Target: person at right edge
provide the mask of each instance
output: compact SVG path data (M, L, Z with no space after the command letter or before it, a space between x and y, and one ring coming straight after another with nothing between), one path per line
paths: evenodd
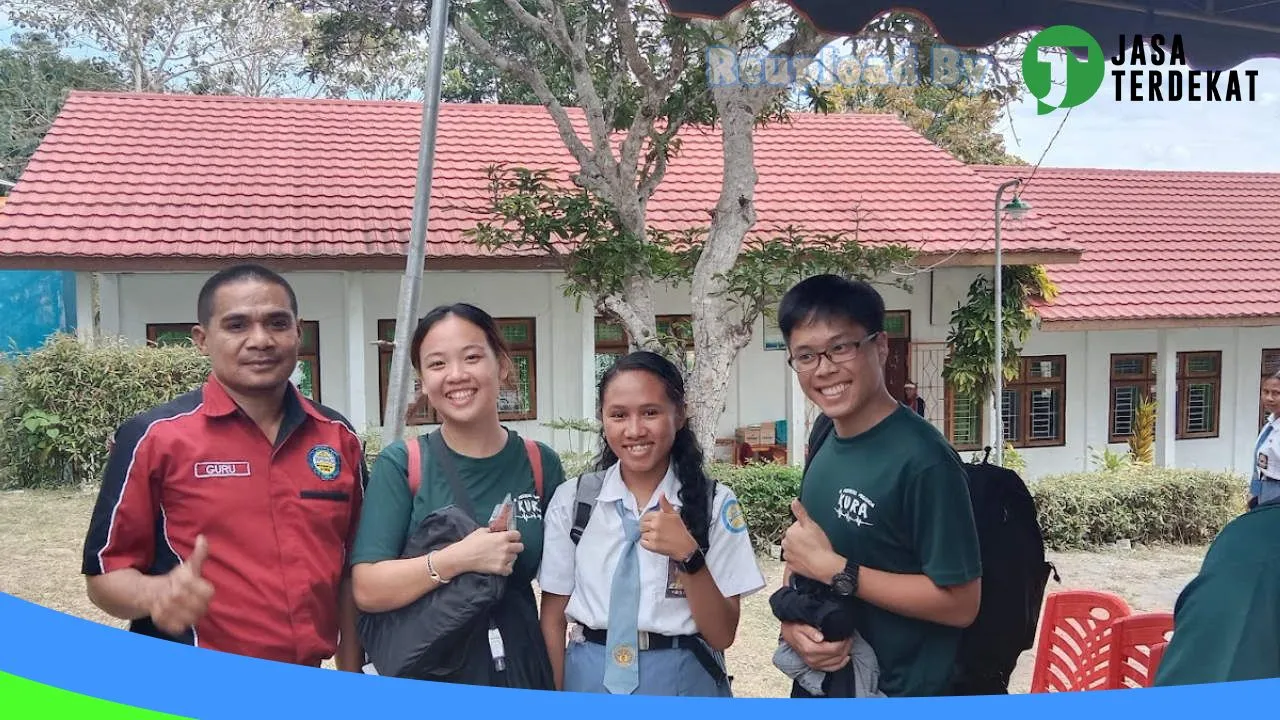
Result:
M884 369L888 353L883 299L869 284L821 274L802 281L789 290L779 304L778 319L788 350L788 361L807 397L833 420L834 432L812 459L798 499L791 504L796 520L786 531L782 544L786 583L793 573L829 585L837 597L846 598L856 608L856 628L872 647L880 668L879 690L889 697L949 695L962 632L977 617L981 594L980 548L962 460L930 422L896 400L886 388ZM852 641L827 642L813 626L782 622L781 636L811 668L831 674L849 669ZM791 697L815 697L795 683Z
M1229 682L1280 677L1280 614L1275 611L1280 598L1280 492L1280 442L1275 439L1280 433L1280 372L1276 372L1262 382L1262 402L1269 416L1255 448L1255 479L1250 495L1250 509L1226 525L1210 545L1197 576L1183 589L1174 606L1174 632L1155 675L1153 687Z

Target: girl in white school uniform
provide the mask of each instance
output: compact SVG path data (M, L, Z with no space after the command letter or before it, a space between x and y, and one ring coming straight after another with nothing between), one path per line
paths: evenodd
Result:
M604 444L593 471L561 486L550 501L545 522L545 545L539 580L542 596L541 622L558 688L566 691L642 695L731 696L722 654L736 639L742 597L763 589L765 582L753 552L740 505L730 489L711 480L703 470L704 455L687 423L684 382L678 369L661 355L640 351L621 358L600 380L598 399Z
M1253 469L1248 506L1250 510L1260 504L1273 502L1280 497L1280 372L1276 372L1263 381L1261 391L1261 398L1264 409L1268 412L1267 422L1261 430L1255 444Z

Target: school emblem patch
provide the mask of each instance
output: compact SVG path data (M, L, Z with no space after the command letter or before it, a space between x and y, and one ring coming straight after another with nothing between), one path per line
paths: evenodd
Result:
M337 451L332 447L325 445L319 445L312 448L308 455L308 463L313 472L322 480L331 481L337 478L341 469L341 460Z
M744 532L748 529L742 507L736 498L732 498L723 503L720 514L721 521L726 530L735 534Z
M635 661L635 653L633 648L629 645L624 644L615 648L613 655L614 662L621 667L628 667Z

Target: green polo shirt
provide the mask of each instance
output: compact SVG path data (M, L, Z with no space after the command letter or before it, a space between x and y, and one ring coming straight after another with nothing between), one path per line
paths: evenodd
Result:
M400 557L409 536L428 514L454 503L453 491L438 458L432 457L425 441L421 451L422 480L418 495L411 497L406 480L407 453L404 441L397 441L384 449L373 464L363 502L362 513L352 553L352 564L377 562ZM520 532L524 547L513 568L512 578L520 582L530 582L536 577L543 549L543 505L536 493L533 472L523 440L511 431L507 444L495 455L485 458L468 458L446 447L460 480L472 503L477 522L486 525L494 508L509 492L515 504L516 529ZM564 480L563 467L555 451L539 442L544 478L543 497L549 498Z
M1231 521L1218 535L1207 552L1199 574L1183 590L1175 605L1175 630L1158 670L1154 685L1167 686L1226 682L1280 677L1280 504L1265 504Z
M888 572L926 575L939 587L962 585L981 576L980 550L963 462L934 426L906 406L899 406L890 416L863 434L847 438L831 435L813 458L802 488L801 501L807 512L824 530L838 553L862 566ZM962 630L897 614L867 603L860 603L858 628L876 653L881 672L880 689L888 696L937 696L949 692Z

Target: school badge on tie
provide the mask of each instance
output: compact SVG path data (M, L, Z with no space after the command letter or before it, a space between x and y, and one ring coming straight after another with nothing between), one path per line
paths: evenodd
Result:
M613 659L616 665L622 668L628 668L635 662L635 651L633 647L628 644L624 644L616 647L613 653Z

